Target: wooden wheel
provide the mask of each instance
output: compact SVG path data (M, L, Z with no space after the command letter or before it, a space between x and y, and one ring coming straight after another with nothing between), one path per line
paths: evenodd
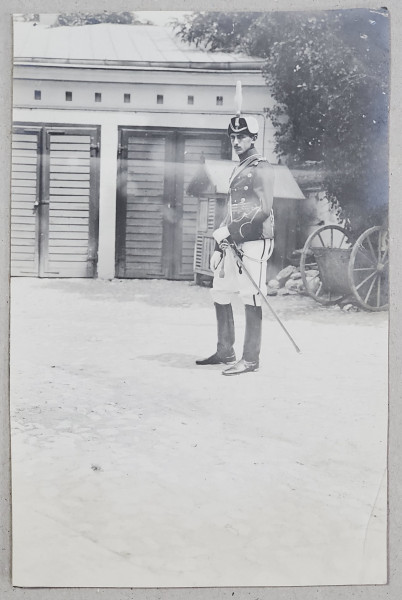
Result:
M352 251L349 266L349 276L350 286L354 296L360 306L367 310L376 311L386 310L388 306L389 246L388 231L379 226L375 226L364 232L357 240Z
M326 305L334 304L351 294L348 278L348 266L350 257L352 242L348 233L345 229L337 225L326 225L319 228L308 237L305 244L301 255L300 268L303 283L307 294L320 303Z

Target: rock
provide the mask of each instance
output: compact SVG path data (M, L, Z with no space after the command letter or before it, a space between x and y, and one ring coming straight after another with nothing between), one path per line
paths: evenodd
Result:
M273 279L268 282L268 286L270 289L277 290L280 286L279 281L275 280L277 279Z
M315 277L320 274L318 270L310 269L305 272L306 277Z
M284 287L290 291L297 291L298 282L294 280L290 279L285 283L285 285Z
M296 266L289 265L283 269L277 274L276 279L279 283L280 285L284 285L284 284L296 270Z
M267 290L267 296L276 296L278 293L278 289L268 287Z
M299 271L295 271L295 272L291 274L290 279L293 280L298 280L302 278L300 277L302 277L300 272Z
M352 304L348 303L350 304L345 304L342 308L343 311L348 312L360 312L360 309L356 306Z
M283 287L279 289L277 293L278 296L282 296L289 295L289 293L290 293L288 289L284 287Z

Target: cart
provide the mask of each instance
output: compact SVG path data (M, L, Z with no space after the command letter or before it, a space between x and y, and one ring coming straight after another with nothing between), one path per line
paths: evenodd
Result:
M347 300L368 311L379 311L388 309L389 245L388 232L386 228L379 226L370 227L355 240L347 230L337 225L326 225L319 228L308 237L301 254L300 269L302 280L307 294L323 305L331 305Z

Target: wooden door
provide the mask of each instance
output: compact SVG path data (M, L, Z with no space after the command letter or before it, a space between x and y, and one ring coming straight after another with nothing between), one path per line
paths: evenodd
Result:
M39 276L39 226L37 212L40 200L40 190L41 138L42 134L40 129L26 129L22 127L13 129L12 140L12 177L11 200L11 275L28 276Z
M99 153L98 130L94 128L62 127L43 127L37 129L15 127L13 138L12 242L12 275L23 275L45 277L94 277L96 272L98 237L98 207Z
M44 155L43 175L44 180L41 210L40 277L94 277L96 273L98 216L98 147L97 130L81 129L52 128L45 131L45 139L46 147Z
M227 136L221 132L216 132L122 128L120 134L117 198L116 245L116 277L147 278L192 279L198 203L196 198L189 196L184 192L203 158L227 158L229 151Z

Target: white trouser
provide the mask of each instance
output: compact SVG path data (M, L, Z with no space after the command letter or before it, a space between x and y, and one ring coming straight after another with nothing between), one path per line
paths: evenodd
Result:
M232 249L227 249L223 260L218 265L214 272L213 286L211 290L213 301L219 304L230 304L232 294L239 293L244 304L260 306L261 302L260 296L243 270L240 274ZM266 239L264 240L250 241L238 245L239 249L244 253L242 260L249 273L264 295L267 293L266 282L267 262L273 252L274 244L273 240ZM222 262L223 262L224 277L221 277L222 271Z

